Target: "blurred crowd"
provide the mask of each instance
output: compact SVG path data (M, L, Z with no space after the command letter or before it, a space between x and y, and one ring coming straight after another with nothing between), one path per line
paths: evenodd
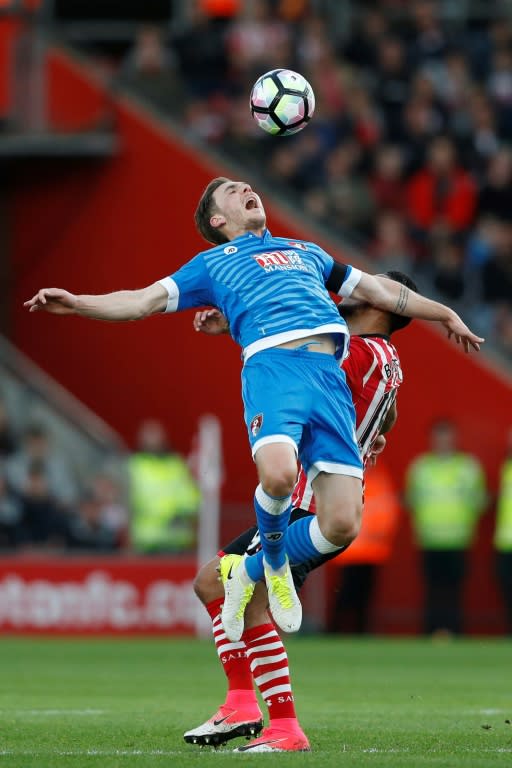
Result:
M141 27L131 51L117 58L96 56L96 63L108 61L115 86L135 89L161 109L179 118L187 135L216 146L264 176L267 182L321 223L356 241L379 269L391 266L424 276L429 291L432 281L441 297L460 310L476 330L512 356L512 154L512 24L508 16L500 13L501 3L489 0L487 21L454 16L452 5L438 0L421 0L342 3L349 11L343 24L333 24L327 13L316 13L319 4L302 0L255 0L245 3L209 3L191 2L188 22L176 32L152 26ZM248 99L252 84L264 71L285 66L302 72L312 84L316 97L316 113L307 130L287 139L266 136L249 116ZM232 15L207 9L229 5Z
M20 435L14 430L5 402L0 401L0 549L24 552L32 550L60 550L98 552L130 551L145 554L195 552L197 520L200 498L199 489L187 462L170 444L164 427L159 421L147 420L140 425L136 448L132 454L109 463L80 483L75 469L58 447L48 426L38 423L28 424Z

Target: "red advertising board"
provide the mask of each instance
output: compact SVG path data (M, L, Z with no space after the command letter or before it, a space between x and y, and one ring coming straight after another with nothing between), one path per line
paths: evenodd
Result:
M197 568L195 559L169 558L64 558L20 557L0 560L0 632L21 634L76 634L82 635L111 634L190 634L194 632L198 602L193 592L192 583Z

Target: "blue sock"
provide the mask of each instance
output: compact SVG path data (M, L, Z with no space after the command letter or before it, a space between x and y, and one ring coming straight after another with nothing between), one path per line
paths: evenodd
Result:
M286 539L286 550L290 563L298 564L320 555L344 549L329 542L321 533L316 516L307 515L293 522L288 528ZM263 558L269 562L263 549L245 560L245 566L248 574L253 581L264 579Z
M275 498L266 493L260 484L256 489L254 500L257 522L260 534L261 545L267 562L274 570L283 566L286 560L285 543L291 509L291 496L280 498Z

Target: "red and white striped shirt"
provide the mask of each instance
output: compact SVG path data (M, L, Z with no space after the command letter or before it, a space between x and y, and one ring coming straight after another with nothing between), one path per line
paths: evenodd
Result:
M356 436L364 466L370 455L373 444L391 407L395 401L398 388L404 380L399 358L396 350L387 337L380 335L355 335L350 338L349 352L342 365L351 392L356 414ZM315 513L316 509L312 488L301 466L292 501L292 506Z

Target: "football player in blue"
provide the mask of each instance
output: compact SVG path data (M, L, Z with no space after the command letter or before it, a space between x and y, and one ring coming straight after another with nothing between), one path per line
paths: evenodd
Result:
M125 290L103 295L74 295L60 288L42 289L24 305L32 312L42 310L59 314L75 314L99 320L128 321L154 314L207 306L217 307L228 319L231 335L243 350L242 392L248 435L259 478L253 501L264 554L263 572L251 562L240 561L236 566L220 561L225 593L222 621L228 639L238 641L244 628L244 613L257 581L265 577L270 609L277 624L288 633L299 629L302 613L285 551L285 538L293 530L293 547L303 561L347 546L359 532L362 503L362 466L355 438L355 419L351 396L338 361L345 355L349 338L347 326L327 292L364 301L395 314L440 322L465 350L478 349L482 339L474 335L455 312L441 304L420 296L401 284L337 262L317 244L284 237L273 237L266 227L266 214L261 200L248 183L220 177L211 181L201 196L195 215L197 229L213 247L201 252L174 273L140 290ZM292 493L297 477L297 456L311 479L317 503L317 515L288 529Z

